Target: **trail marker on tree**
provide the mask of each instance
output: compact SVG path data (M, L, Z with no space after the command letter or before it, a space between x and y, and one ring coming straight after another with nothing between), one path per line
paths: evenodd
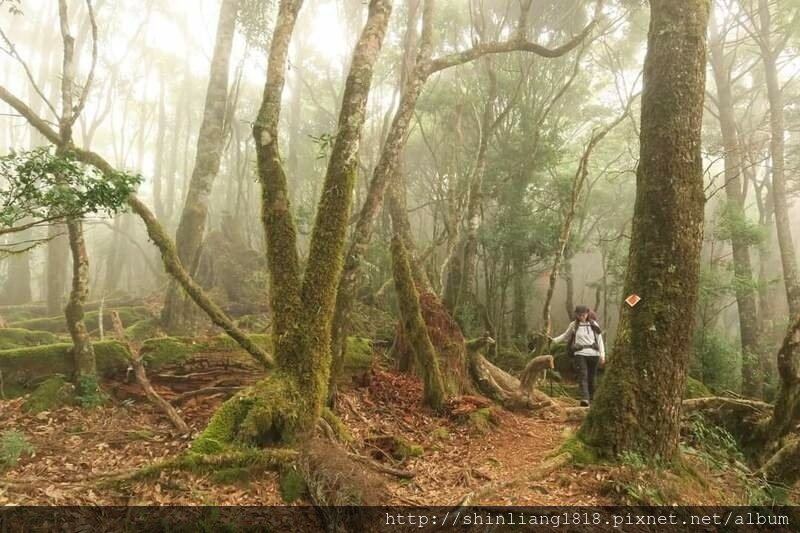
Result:
M629 296L625 299L625 303L627 303L630 307L634 307L641 299L641 297L634 293Z

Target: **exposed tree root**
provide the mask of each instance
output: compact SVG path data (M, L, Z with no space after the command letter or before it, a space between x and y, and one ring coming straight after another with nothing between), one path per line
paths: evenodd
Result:
M564 452L544 461L533 470L513 478L500 480L496 482L488 484L478 491L473 491L462 497L456 505L459 507L466 507L474 503L479 504L481 499L502 490L519 482L529 482L543 479L551 473L572 460L572 455L568 452Z
M99 480L100 485L117 485L157 478L162 472L171 471L189 471L195 473L202 473L227 468L243 468L267 470L277 470L290 464L299 457L297 450L286 448L261 449L252 448L236 451L226 452L214 455L206 455L189 452L133 471L106 477Z

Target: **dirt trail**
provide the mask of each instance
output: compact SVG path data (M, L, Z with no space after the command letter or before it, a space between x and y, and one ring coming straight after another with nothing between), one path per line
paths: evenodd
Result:
M510 505L568 505L605 503L593 487L600 481L566 464L543 478L530 482L529 475L563 442L565 429L571 427L562 420L533 418L492 408L489 415L470 422L469 417L439 417L421 407L421 387L417 380L396 373L373 369L353 388L339 395L338 412L356 438L356 451L395 468L414 473L412 480L385 477L393 499L392 504L450 505L490 484L502 488L482 496L471 503ZM265 473L227 485L218 478L181 473L164 474L158 481L137 483L121 493L96 486L96 479L106 474L132 470L186 450L190 440L175 436L169 424L146 403L118 401L112 406L87 411L69 407L33 415L24 413L21 399L0 401L0 428L21 431L37 451L31 456L23 456L16 467L6 471L0 484L0 504L122 505L131 504L224 505L282 504L274 474ZM180 410L195 431L201 430L223 397L219 395L188 401ZM397 460L375 445L390 436L403 438L409 445L421 446L421 455Z

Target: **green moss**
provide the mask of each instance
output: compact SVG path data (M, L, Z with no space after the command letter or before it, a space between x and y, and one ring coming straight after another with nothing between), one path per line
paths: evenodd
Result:
M51 344L56 342L56 338L52 333L44 331L33 331L21 328L5 328L0 330L0 350L12 349L21 347L42 345L47 344Z
M215 413L205 430L193 443L191 451L202 454L214 454L244 446L263 446L273 444L291 444L297 441L297 431L303 419L304 403L292 379L281 373L276 373L246 389L224 403Z
M449 439L450 435L449 430L445 427L441 426L434 429L434 430L429 433L429 438L433 440L444 440Z
M568 453L571 455L573 464L597 464L601 460L594 450L577 437L574 436L567 439L558 450L558 453Z
M423 447L421 445L413 443L402 437L394 436L394 446L391 454L398 460L404 460L413 457L419 457L423 455L424 451Z
M353 436L339 417L334 414L329 408L324 408L321 415L324 420L329 424L338 439L342 442L350 443L354 441L354 437Z
M23 409L27 412L36 413L43 411L49 411L67 405L72 405L75 401L75 389L73 385L67 381L64 376L54 376L47 379L34 389L34 390L26 399L23 405Z
M478 433L485 434L491 431L495 425L495 419L493 414L491 408L482 408L470 412L467 420L470 427Z
M529 354L511 347L506 349L498 350L496 355L492 355L491 351L487 351L487 359L496 366L508 372L518 372L524 369L527 364L530 360Z
M63 333L68 332L64 314L52 317L36 318L9 323L11 327L24 329L46 331L54 333ZM123 325L131 325L139 321L152 317L151 312L145 307L140 306L138 307L125 307L113 309L119 313ZM98 311L91 311L84 314L84 321L88 330L92 331L98 329ZM104 328L110 332L113 326L111 322L110 313L104 312Z
M149 318L147 319L141 320L126 328L125 329L126 338L135 341L142 341L156 337L160 337L164 335L157 318Z
M0 370L3 376L6 393L10 391L8 385L22 386L45 378L55 374L68 375L72 374L72 364L70 354L73 345L66 343L60 343L6 350L0 350ZM101 377L107 377L119 372L124 372L128 365L130 354L126 346L116 341L93 342L97 364L97 370Z
M344 363L345 371L360 371L368 369L372 365L373 355L372 344L370 339L359 337L348 337Z
M683 399L687 399L713 396L710 390L700 381L689 376L687 376L686 385L684 390Z
M279 489L284 502L288 503L292 503L302 497L307 492L307 485L302 475L294 468L290 467L282 470L279 480Z
M230 485L243 484L249 482L251 478L251 474L249 468L237 467L233 467L231 468L224 468L213 472L211 478L214 483L225 485Z

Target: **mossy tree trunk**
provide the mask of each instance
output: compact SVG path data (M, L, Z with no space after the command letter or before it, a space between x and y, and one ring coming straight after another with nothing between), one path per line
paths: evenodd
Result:
M403 333L416 361L416 366L422 375L424 386L424 400L427 405L435 410L442 410L445 398L461 392L456 390L446 390L436 351L430 339L425 321L421 313L419 295L411 271L408 254L400 236L394 235L391 242L392 259L395 287L398 298Z
M519 18L518 29L505 41L487 41L462 51L445 54L437 58L432 57L434 38L433 16L435 0L424 0L422 12L422 29L417 50L416 61L402 88L400 101L387 136L382 146L380 158L371 179L365 201L359 214L345 259L345 263L338 286L336 309L332 329L332 345L334 350L342 350L351 311L360 279L362 262L387 188L394 175L404 148L417 100L427 80L435 73L470 62L487 55L517 51L522 51L548 58L560 57L575 49L595 27L604 0L598 1L594 18L583 31L565 44L551 49L527 40L527 18L531 3L524 3Z
M711 27L710 60L717 90L716 101L724 154L724 174L727 203L726 207L730 221L730 237L732 249L737 304L742 352L742 392L759 399L763 393L764 371L758 347L759 336L755 289L754 288L749 246L746 233L743 227L747 220L744 207L744 194L746 183L742 178L742 160L737 132L731 83L731 69L733 63L725 53L724 41L714 23Z
M272 332L277 370L271 376L223 404L195 444L196 451L214 452L234 443L265 444L274 442L293 443L304 438L317 422L326 401L330 368L330 328L338 282L341 271L349 211L358 163L358 152L374 65L380 51L391 11L390 0L371 0L367 21L354 50L340 110L338 127L328 165L311 238L305 276L300 276L296 232L290 209L286 176L281 163L278 142L278 129L289 44L302 0L283 0L280 5L271 42L263 100L253 130L257 151L258 175L262 185L262 210L271 280L271 300L274 316Z
M74 377L79 395L94 393L97 388L95 355L84 319L84 306L88 298L89 259L80 219L68 217L66 223L70 250L72 257L72 284L68 302L64 311L68 329L73 342L72 354L74 367ZM75 80L75 40L70 33L68 12L66 0L59 0L59 17L63 51L61 82L61 115L59 119L59 130L61 141L56 150L57 155L65 155L71 152L72 140L72 128L85 101L86 92L78 102L74 102L73 96ZM91 74L86 83L88 87L91 83Z
M673 459L677 452L680 432L681 394L685 385L699 282L700 253L704 211L703 172L700 148L705 84L705 39L709 10L708 0L652 0L647 53L644 66L639 165L637 172L637 189L624 294L637 293L642 299L633 309L624 305L611 362L593 404L578 436L605 456L613 456L624 451L634 451L650 458Z
M181 262L191 275L195 273L204 236L210 195L215 178L219 170L224 141L224 126L227 102L229 66L236 21L240 0L223 0L219 14L215 44L211 63L203 117L198 137L195 163L175 239L177 252ZM180 332L192 323L194 304L183 293L177 283L172 283L167 294L161 317L162 325L168 332ZM157 197L156 213L163 209Z

